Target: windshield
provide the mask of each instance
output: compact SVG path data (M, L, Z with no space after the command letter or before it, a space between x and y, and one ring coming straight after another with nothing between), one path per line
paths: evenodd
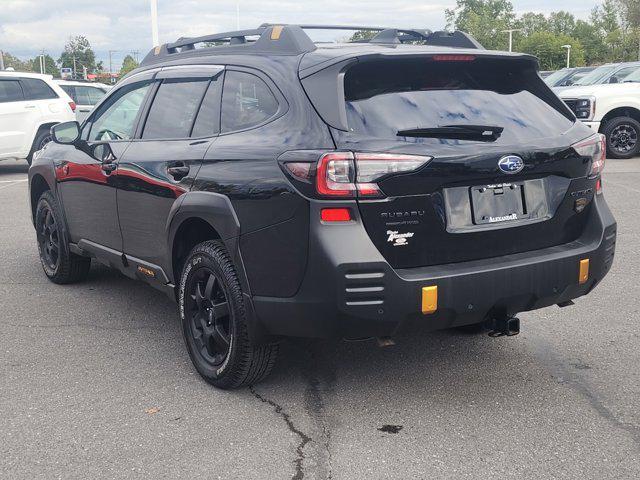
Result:
M565 78L565 77L568 73L567 69L563 69L555 72L544 78L545 83L550 86L556 86L558 82L559 82Z
M592 85L600 83L605 78L618 67L615 65L604 65L597 68L591 72L580 79L574 82L573 85Z
M357 65L348 70L345 76L345 92L346 110L349 129L353 135L423 143L431 141L479 141L473 138L452 140L440 138L436 140L412 135L398 135L403 131L439 128L451 126L459 127L490 126L504 129L497 142L507 144L520 143L527 140L551 137L570 128L574 124L571 120L529 90L527 80L517 68L507 62L490 64L481 63L451 62L400 61L395 60L392 69L387 62L381 61Z

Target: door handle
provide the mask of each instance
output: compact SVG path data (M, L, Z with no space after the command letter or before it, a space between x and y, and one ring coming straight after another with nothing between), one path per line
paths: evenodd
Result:
M181 163L180 163L169 166L167 170L170 175L176 180L180 180L189 174L190 167Z
M25 107L23 108L28 109L34 109L37 107L34 105L25 105Z
M117 166L117 164L112 162L101 163L101 169L108 174L109 174L116 170Z

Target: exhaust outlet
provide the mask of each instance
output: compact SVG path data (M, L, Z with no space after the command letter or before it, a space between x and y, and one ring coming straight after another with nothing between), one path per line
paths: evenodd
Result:
M516 317L501 317L493 319L489 322L489 336L495 338L503 336L514 336L520 334L520 320Z

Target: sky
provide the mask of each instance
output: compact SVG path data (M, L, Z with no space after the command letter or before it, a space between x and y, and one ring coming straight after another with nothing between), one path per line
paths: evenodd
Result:
M372 0L366 1L342 0L158 0L160 43L171 42L182 36L195 36L237 29L237 4L240 12L239 19L241 28L253 28L263 23L308 23L377 25L410 28L444 29L445 23L444 9L455 7L455 0ZM137 51L141 60L152 47L149 0L0 0L0 49L23 58L30 58L44 50L57 60L69 36L85 35L91 43L99 59L109 68L109 50L113 50L112 58L114 71L119 69L123 56ZM511 0L517 13L532 11L545 14L561 9L573 13L576 17L586 19L592 8L601 2L594 0Z

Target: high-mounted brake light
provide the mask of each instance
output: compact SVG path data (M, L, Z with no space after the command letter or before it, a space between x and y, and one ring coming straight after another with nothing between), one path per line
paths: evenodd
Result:
M346 152L333 152L322 155L318 163L316 181L316 189L319 194L329 196L347 198L353 198L356 194L361 197L379 197L383 195L381 190L376 181L390 174L403 173L414 171L427 164L432 158L428 156L381 153Z
M456 61L463 62L474 61L477 57L473 55L449 54L442 54L440 55L435 55L431 58L435 61Z
M574 150L582 157L587 157L591 159L591 167L589 176L594 177L601 174L605 166L606 154L606 137L602 134L598 133L581 142L573 145Z

